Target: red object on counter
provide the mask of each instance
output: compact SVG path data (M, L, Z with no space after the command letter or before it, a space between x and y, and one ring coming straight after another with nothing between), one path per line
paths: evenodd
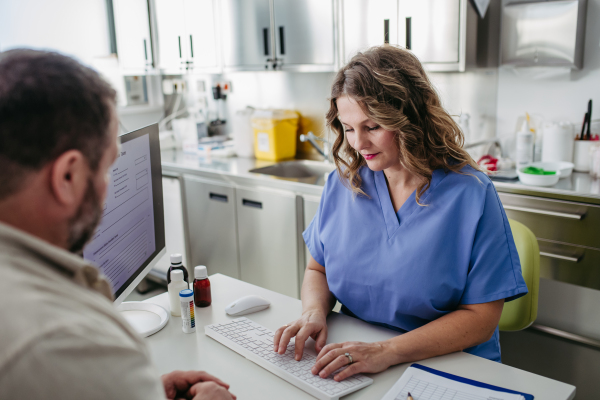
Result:
M498 159L488 154L482 156L477 162L479 166L488 171L498 171L497 165L498 161Z
M196 266L194 272L195 278L193 284L194 298L194 302L197 307L206 307L210 306L212 301L211 292L210 282L207 276L207 271L205 266Z

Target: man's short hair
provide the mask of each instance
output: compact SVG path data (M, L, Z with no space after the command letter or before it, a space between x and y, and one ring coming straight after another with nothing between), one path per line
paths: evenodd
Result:
M57 53L22 49L17 49L0 53L0 200L20 190L20 184L27 173L37 171L69 150L77 149L87 158L90 168L95 172L109 143L109 129L116 100L116 92L98 73L73 59Z

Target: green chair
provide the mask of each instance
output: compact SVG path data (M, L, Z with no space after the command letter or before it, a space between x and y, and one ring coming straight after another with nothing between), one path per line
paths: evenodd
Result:
M504 304L503 310L499 324L500 331L516 331L524 329L531 325L537 317L540 267L540 254L537 239L531 230L521 223L510 219L509 220L514 240L519 257L522 273L529 292L528 294L520 298Z

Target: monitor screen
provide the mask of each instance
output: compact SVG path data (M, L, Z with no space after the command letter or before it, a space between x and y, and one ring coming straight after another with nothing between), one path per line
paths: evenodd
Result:
M141 280L150 270L155 262L164 251L165 246L161 164L158 126L156 124L120 136L120 150L118 158L109 170L109 181L102 219L91 241L83 250L84 258L96 264L110 283L116 300L120 302Z

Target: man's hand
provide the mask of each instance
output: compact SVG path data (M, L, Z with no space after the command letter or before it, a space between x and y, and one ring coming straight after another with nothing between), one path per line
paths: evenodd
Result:
M207 397L198 397L198 399L207 400L235 399L235 397L228 392L229 385L215 377L203 371L174 371L161 377L167 399L171 400L178 399L188 399L195 398L196 393ZM196 385L200 388L195 389ZM210 397L211 393L214 397Z

